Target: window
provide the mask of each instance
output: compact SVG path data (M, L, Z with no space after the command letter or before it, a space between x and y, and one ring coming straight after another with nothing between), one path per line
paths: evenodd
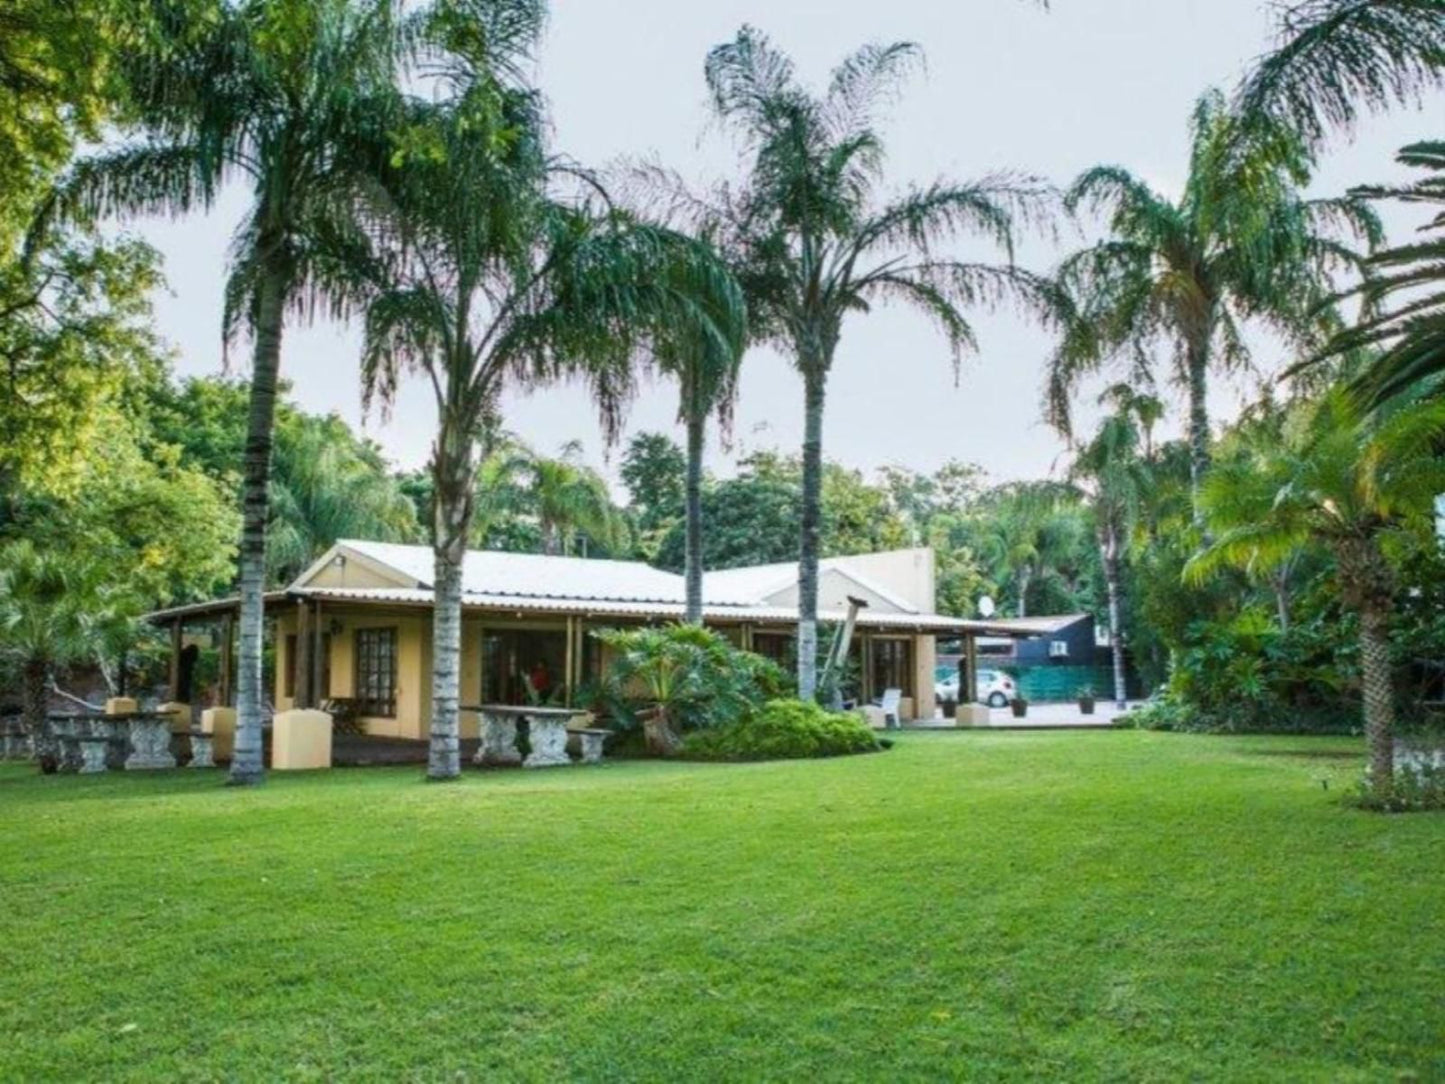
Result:
M794 635L786 634L755 632L752 639L752 648L753 652L771 660L785 669L789 669L795 665Z
M365 716L394 717L396 690L396 628L371 628L356 630L355 687L358 713Z
M875 697L881 696L888 689L898 688L906 697L913 694L912 640L903 639L889 639L875 638L871 643L872 666L872 690Z

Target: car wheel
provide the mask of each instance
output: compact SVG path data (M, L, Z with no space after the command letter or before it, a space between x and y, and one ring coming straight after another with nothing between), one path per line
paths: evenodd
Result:
M995 692L989 695L987 703L991 708L1001 708L1007 706L1007 698L1001 693Z

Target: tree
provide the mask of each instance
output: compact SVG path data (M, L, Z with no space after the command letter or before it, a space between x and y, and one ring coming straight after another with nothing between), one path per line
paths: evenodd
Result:
M1389 621L1396 587L1388 554L1394 534L1430 531L1428 518L1434 495L1445 489L1445 471L1436 451L1445 432L1445 403L1409 404L1385 413L1365 415L1347 393L1336 388L1316 404L1297 408L1272 459L1263 463L1238 459L1218 464L1200 494L1209 525L1218 532L1215 542L1187 565L1186 574L1196 580L1222 565L1265 570L1307 545L1322 545L1333 556L1338 593L1347 608L1358 615L1365 726L1370 753L1370 786L1376 799L1388 799L1394 784L1393 746L1394 696L1390 663Z
M1236 108L1244 116L1295 129L1312 146L1319 144L1333 130L1352 127L1361 111L1379 112L1395 104L1419 104L1425 92L1445 83L1445 23L1438 0L1304 0L1283 7L1274 49L1265 55L1238 89Z
M1391 199L1438 208L1436 216L1422 229L1430 232L1426 240L1381 249L1367 263L1368 275L1357 291L1362 303L1362 319L1335 337L1318 356L1298 368L1309 368L1323 360L1361 355L1373 359L1356 380L1356 389L1375 405L1410 390L1422 381L1433 381L1439 394L1439 379L1445 372L1445 141L1415 143L1402 149L1396 159L1402 164L1431 172L1428 177L1401 187L1361 187L1354 194L1363 200Z
M1298 343L1316 347L1337 324L1324 300L1335 275L1358 266L1358 258L1340 239L1355 238L1372 247L1381 239L1381 226L1367 206L1355 199L1306 200L1301 193L1312 163L1303 143L1283 128L1260 125L1248 128L1228 112L1223 96L1213 91L1200 99L1193 116L1189 174L1179 199L1169 199L1120 166L1099 166L1080 174L1064 197L1068 210L1106 212L1108 236L1064 260L1057 273L1077 312L1050 363L1046 410L1050 422L1068 434L1071 398L1080 379L1113 359L1128 359L1136 374L1147 378L1157 344L1172 352L1172 375L1186 390L1193 490L1197 493L1209 461L1208 381L1213 370L1236 371L1251 361L1241 324L1252 318L1263 320Z
M687 456L674 440L662 433L642 432L632 438L622 458L620 476L629 496L629 508L638 532L640 549L646 558L655 559L658 546L670 527L683 516L686 497Z
M1079 573L1080 540L1085 535L1076 491L1067 484L1045 480L1000 485L982 496L972 509L969 543L998 585L1011 587L1016 615L1021 618L1030 613L1030 601L1037 593L1046 574L1066 579L1063 592L1071 609L1077 602L1076 580Z
M625 548L628 530L625 518L613 502L605 479L581 460L581 442L572 441L564 445L559 456L549 457L527 452L520 464L526 503L534 512L540 528L543 553L550 555L571 554L576 537L583 534L613 552Z
M1145 483L1147 437L1149 427L1159 414L1159 401L1150 396L1137 394L1127 386L1118 386L1105 394L1116 403L1116 412L1106 417L1091 441L1077 451L1071 471L1072 480L1084 491L1092 518L1106 584L1115 698L1122 711L1126 703L1126 625L1123 565L1132 533L1140 515Z
M865 312L875 303L895 301L914 306L932 318L947 339L955 362L976 342L964 310L1012 298L1039 305L1053 300L1045 282L1011 265L1015 219L1038 217L1044 205L1045 190L1031 179L998 173L968 184L937 182L888 202L878 199L885 150L875 123L878 110L920 60L919 48L909 43L862 47L837 68L822 96L810 94L797 80L792 63L756 29L745 26L734 40L711 50L705 76L718 120L739 134L750 159L745 181L737 190L725 189L707 214L720 224L719 241L729 253L748 299L754 340L773 343L787 353L803 379L805 405L799 559L798 687L801 698L812 699L816 690L817 607L823 474L822 429L827 383L847 314ZM962 234L980 235L1006 255L1003 267L938 256L935 246Z
M283 327L288 316L308 318L321 308L340 314L353 292L367 249L352 216L357 189L389 161L397 112L394 79L399 41L393 0L242 0L212 10L199 30L181 15L165 48L143 52L128 80L145 139L77 164L54 205L58 212L183 214L210 203L221 187L235 179L252 187L252 204L234 239L232 271L226 286L223 335L229 342L244 326L253 340L251 389L244 462L239 574L240 603L236 743L229 781L239 785L262 780L262 655L269 475Z
M386 197L376 228L392 252L367 310L363 366L369 394L391 395L404 368L425 371L434 390L441 425L432 454L434 579L433 711L428 777L439 780L459 775L457 714L461 567L473 521L477 442L496 427L504 387L537 387L571 374L588 380L609 438L614 437L635 376L635 364L662 334L706 312L742 308L725 270L688 239L568 194L562 183L578 174L546 153L540 100L520 74L539 34L544 12L541 0L490 0L486 3L442 3L425 13L419 26L441 85L435 102L412 102L398 157L382 179Z

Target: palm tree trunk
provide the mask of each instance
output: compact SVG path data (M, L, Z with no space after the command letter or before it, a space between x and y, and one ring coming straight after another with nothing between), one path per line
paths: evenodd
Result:
M1107 592L1114 690L1116 705L1122 711L1127 705L1125 643L1123 627L1123 591L1119 552L1119 541L1116 532L1111 528L1102 533L1102 543L1101 547Z
M434 551L434 593L432 711L429 733L428 780L447 780L460 776L459 723L461 640L462 572L474 510L475 458L467 426L444 420L438 436L433 465L434 497L433 547Z
M239 555L239 641L237 683L237 715L234 751L229 780L232 785L260 784L264 777L262 727L265 702L263 684L264 599L266 575L266 531L268 515L268 489L284 312L284 279L277 270L265 272L259 288L247 432L244 456L242 506L243 516ZM262 242L263 252L273 247Z
M1017 574L1018 584L1018 596L1016 609L1018 618L1025 618L1027 614L1027 592L1032 576L1032 570L1025 565L1020 567Z
M47 724L47 692L50 667L49 660L44 657L33 657L26 659L23 669L22 708L24 725L31 739L32 755L40 761L51 752Z
M1370 788L1376 797L1386 797L1393 791L1394 777L1393 745L1394 735L1394 703L1390 661L1388 629L1388 608L1377 604L1367 606L1361 611L1360 640L1365 725L1370 761Z
M817 614L821 522L822 434L826 375L821 362L805 365L805 422L802 455L802 495L799 576L799 621L796 647L798 698L811 702L816 696Z
M701 626L703 618L703 551L701 498L706 416L694 407L689 412L687 420L687 459L685 493L685 579L686 599L685 622Z
M1203 530L1203 522L1199 499L1203 478L1210 465L1210 433L1207 398L1208 367L1209 363L1208 338L1207 334L1195 337L1187 348L1188 403L1189 407L1188 436L1190 455L1191 498L1195 525Z

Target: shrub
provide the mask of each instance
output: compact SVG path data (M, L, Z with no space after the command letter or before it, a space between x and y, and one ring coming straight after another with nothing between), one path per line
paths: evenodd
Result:
M693 733L684 740L683 749L684 756L706 760L759 760L822 757L877 751L884 747L858 714L828 712L816 703L796 700L772 700L760 710L733 723Z
M774 663L760 656L736 648L718 633L696 626L672 625L663 627L597 631L592 635L613 650L613 658L592 701L626 730L642 725L648 731L648 746L653 752L666 755L676 751L683 733L726 725L742 720L787 689L787 677Z
M1360 808L1380 812L1424 812L1445 810L1445 766L1428 763L1402 765L1396 767L1394 786L1387 795L1382 796L1371 786L1368 777L1361 780L1350 797L1350 802Z

